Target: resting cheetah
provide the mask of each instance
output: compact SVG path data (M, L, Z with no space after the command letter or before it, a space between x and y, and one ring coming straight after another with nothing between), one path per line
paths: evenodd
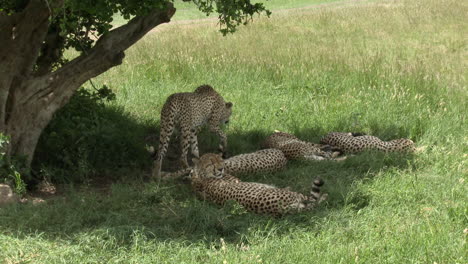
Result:
M320 188L323 184L323 181L318 179L313 182L313 186L310 195L305 195L285 189L276 188L276 187L259 183L243 182L236 178L227 174L220 178L220 171L222 171L224 166L224 162L220 154L210 154L203 155L200 159L193 158L194 167L191 173L191 184L193 189L200 198L222 205L229 200L235 200L249 211L260 214L269 214L275 216L280 216L289 213L298 212L312 209L317 204L326 199L327 195L320 193Z
M285 156L282 151L275 149L265 149L250 153L237 155L232 157L225 160L223 167L228 174L240 175L241 174L252 174L264 172L273 172L278 171L284 168L287 164L287 160ZM182 177L189 174L192 168L185 168L178 171L164 175L165 178L177 178ZM219 173L219 177L223 176Z
M224 160L224 165L227 173L236 175L241 174L250 174L262 172L272 172L280 170L284 168L287 164L287 160L283 152L277 149L264 149L252 153L236 155L228 159Z
M195 157L199 157L197 135L203 125L208 123L210 131L216 133L220 139L220 149L224 154L227 150L227 139L225 133L221 130L220 125L228 123L232 112L232 102L226 102L210 85L201 85L193 93L176 93L169 96L164 105L161 112L161 119L160 140L153 171L153 176L160 179L162 161L167 151L170 137L173 132L174 128L178 127L181 132L181 144L182 152L180 160L186 169L188 166L187 157L189 145L191 146L191 152Z
M317 144L312 143L300 140L295 136L291 134L283 132L276 132L266 138L262 145L263 148L273 148L281 150L284 154L288 160L302 159L311 160L319 160L332 159L337 157L341 153L338 151L333 151L329 146Z
M387 152L396 152L415 151L414 142L409 139L402 138L389 141L383 141L378 138L374 136L366 135L355 133L331 132L323 137L321 140L321 143L330 145L338 148L346 153L358 153L367 150L375 150Z

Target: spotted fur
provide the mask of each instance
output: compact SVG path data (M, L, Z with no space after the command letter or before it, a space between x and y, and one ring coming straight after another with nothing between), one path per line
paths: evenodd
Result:
M266 138L262 145L263 148L273 148L281 150L284 154L288 160L295 160L299 159L312 160L323 160L336 158L340 153L340 152L330 148L326 145L316 144L304 141L291 134L283 132L276 132Z
M236 178L225 173L221 178L215 177L217 172L212 169L222 167L224 162L220 154L205 154L199 159L194 159L194 167L191 173L191 185L196 194L202 199L210 201L221 205L230 200L234 200L248 210L255 213L262 214L267 214L275 216L280 216L289 213L299 212L311 209L322 201L326 199L327 195L320 192L320 188L324 182L318 179L313 182L313 186L310 195L304 195L300 193L293 192L286 188L282 189L269 185L259 183L247 182L243 182Z
M275 149L265 149L250 153L237 155L225 160L223 165L226 173L231 174L237 175L246 174L252 174L264 172L275 172L283 169L287 165L287 160L282 151ZM193 168L194 167L189 167L170 173L165 173L161 176L166 179L183 177L188 175ZM221 174L218 174L218 178L222 176Z
M170 95L163 106L161 113L161 119L160 140L153 171L153 176L160 179L162 162L166 153L171 136L175 128L179 129L181 133L181 145L182 153L180 159L184 168L188 167L187 157L189 146L191 146L191 152L195 157L199 157L198 142L197 135L203 125L208 124L210 131L218 135L220 139L219 149L225 154L227 150L227 139L225 133L221 130L220 125L228 123L230 117L232 112L232 102L226 102L210 85L202 85L193 92L189 93L177 93Z
M227 173L236 175L243 174L251 174L263 172L273 172L278 171L284 168L287 164L287 160L285 156L282 151L275 149L264 149L252 153L244 154L237 155L225 160L224 161L225 168Z
M415 149L414 142L409 139L402 138L389 141L384 141L374 136L366 135L355 133L331 132L325 136L321 139L321 143L330 145L340 149L346 153L357 153L362 152L368 150L374 150L388 152L401 152L414 151Z

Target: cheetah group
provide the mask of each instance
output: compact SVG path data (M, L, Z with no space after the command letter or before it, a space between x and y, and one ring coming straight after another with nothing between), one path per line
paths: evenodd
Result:
M178 93L170 95L163 106L161 113L159 144L155 157L153 169L153 178L158 180L186 176L190 181L193 192L201 199L221 205L230 200L234 200L249 211L254 213L281 216L285 214L309 210L327 199L328 195L321 190L324 182L320 179L311 180L310 193L304 194L292 191L288 188L279 188L268 184L242 181L239 176L263 172L274 172L285 169L289 160L340 161L346 159L347 155L352 155L365 151L402 152L410 152L415 150L414 142L406 138L384 141L377 137L358 133L331 132L323 136L319 143L315 143L304 141L289 133L276 131L266 138L261 145L261 149L252 153L246 153L227 158L227 137L221 127L229 122L233 106L233 102L226 102L222 96L209 85L201 85L194 92ZM161 169L163 160L166 154L172 133L176 129L180 131L181 153L180 159L181 169L173 173L163 173ZM220 154L210 153L199 155L197 135L206 124L210 131L218 136L220 141L219 148ZM193 156L193 166L189 165L187 158L189 147Z

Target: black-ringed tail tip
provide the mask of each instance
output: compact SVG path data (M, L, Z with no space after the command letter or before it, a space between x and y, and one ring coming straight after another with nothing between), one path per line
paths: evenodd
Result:
M149 145L145 146L145 148L150 155L150 156L154 158L156 156L156 152L154 146L147 146Z
M317 180L316 178L313 182L314 185L319 187L323 185L324 185L324 181L322 179L318 178Z

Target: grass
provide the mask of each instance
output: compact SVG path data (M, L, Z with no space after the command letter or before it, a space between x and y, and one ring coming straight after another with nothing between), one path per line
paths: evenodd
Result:
M466 2L454 0L384 1L292 11L267 19L260 18L233 35L221 37L215 23L199 25L168 25L149 35L129 50L123 64L96 78L95 83L106 84L116 92L118 98L107 107L122 109L122 118L134 120L132 126L119 128L139 133L143 152L144 136L157 133L160 109L167 96L175 92L188 91L203 83L211 84L228 100L234 102L233 118L226 130L232 155L257 150L261 139L276 129L293 133L305 140L316 141L328 131L362 131L385 139L408 137L425 150L409 156L368 153L350 158L342 163L322 162L292 162L285 171L274 174L249 175L246 180L264 182L305 192L313 178L319 176L325 180L329 201L315 211L276 219L247 213L234 204L219 207L196 199L187 185L174 181L159 186L140 180L150 169L150 161L145 170L134 170L104 193L91 188L68 186L64 196L40 205L19 205L0 209L0 260L6 263L337 263L467 263L468 202L467 197L467 91L466 86L467 48ZM216 150L217 139L206 132L199 137L203 152Z
M218 14L214 13L208 15L198 10L198 8L193 3L189 2L184 2L180 0L175 0L174 5L177 10L175 14L172 18L171 21L190 20L208 18L216 18ZM264 3L265 7L270 10L275 14L275 11L286 9L297 8L301 8L319 4L335 2L340 0L280 0L282 1L274 0L269 1L254 1ZM113 25L120 25L124 24L126 20L120 15L114 15Z
M273 11L278 10L293 8L300 8L317 4L319 4L338 1L339 0L283 0L279 1L275 0L269 1L253 1L256 2L263 2L266 8ZM176 20L199 19L209 17L218 17L215 13L208 16L205 14L199 11L193 3L178 1L176 1L175 4L177 11L172 20Z

